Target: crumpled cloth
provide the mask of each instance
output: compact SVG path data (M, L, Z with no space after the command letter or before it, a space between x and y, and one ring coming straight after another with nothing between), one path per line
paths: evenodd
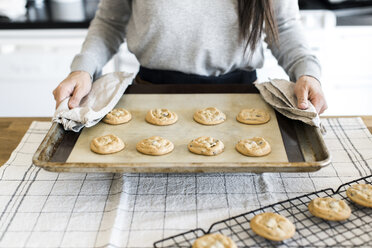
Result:
M308 109L304 110L297 108L297 99L295 95L294 90L295 84L289 81L281 79L271 79L267 82L259 83L255 83L256 87L259 91L264 100L280 113L287 117L291 119L298 120L310 125L321 128L321 122L315 108L312 103L308 100Z
M121 98L128 86L132 83L135 74L124 72L113 72L105 75L96 80L93 84L90 93L82 99L80 106L73 109L69 109L68 104L69 98L62 101L58 108L57 108L53 117L53 122L61 123L66 131L70 131L79 132L84 127L91 127L98 123L106 114L112 110Z

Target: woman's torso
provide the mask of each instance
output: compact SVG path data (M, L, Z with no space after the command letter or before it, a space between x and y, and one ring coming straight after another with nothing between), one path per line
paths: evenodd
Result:
M132 14L127 27L127 39L129 50L135 54L142 66L154 69L180 71L188 73L206 76L218 76L239 69L253 70L263 66L263 53L262 42L251 57L249 47L244 54L244 42L239 37L239 26L236 0L205 0L201 1L189 0L132 0Z

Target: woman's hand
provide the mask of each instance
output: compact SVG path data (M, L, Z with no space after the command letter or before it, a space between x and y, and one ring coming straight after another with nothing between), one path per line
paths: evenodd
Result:
M296 82L294 91L296 96L298 100L298 108L302 109L306 109L308 108L308 104L307 100L311 100L310 101L314 106L318 114L322 114L328 107L325 98L324 94L321 87L320 82L316 79L310 76L301 76Z
M68 103L69 108L71 109L79 106L81 99L89 93L91 89L92 85L92 81L90 76L88 72L82 71L76 71L69 74L67 78L63 80L53 92L54 97L56 101L56 109L62 101L71 96L71 97Z

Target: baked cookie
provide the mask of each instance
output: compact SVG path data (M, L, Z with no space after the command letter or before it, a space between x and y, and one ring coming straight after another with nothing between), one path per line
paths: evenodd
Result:
M235 147L237 151L238 151L242 154L247 156L251 156L255 157L264 156L270 153L271 152L271 148L269 144L264 138L258 137L253 137L255 138L241 140L237 143Z
M270 119L270 115L267 111L259 109L249 108L251 109L242 109L236 118L237 120L238 121L245 124L262 124L267 123Z
M174 148L174 146L172 142L166 139L159 136L154 136L149 138L148 138L141 141L136 145L136 149L140 152L144 154L151 155L155 155L157 156L166 154L171 152Z
M224 149L224 144L219 140L215 139L211 137L203 136L202 136L193 140L188 144L188 148L190 152L201 155L205 155L210 156L216 155L222 153Z
M208 234L203 236L196 239L192 246L192 248L237 248L237 246L234 241L230 238L226 236L219 233L215 233L211 234Z
M218 109L214 107L207 107L209 108L202 109L195 112L193 117L195 121L201 124L206 125L214 125L219 124L225 121L226 120L226 116L223 112Z
M118 137L112 134L107 135L95 138L91 141L90 148L93 152L100 154L109 154L118 152L124 149L125 145L123 141Z
M164 125L170 125L174 123L178 120L178 118L177 114L167 109L162 109L159 108L155 109L149 110L145 118L147 122L151 124L163 126Z
M295 227L292 222L291 222L285 217L275 213L267 212L269 213L263 213L259 214L252 218L250 222L250 226L254 232L258 235L270 240L276 241L280 241L291 238L295 233Z
M346 194L349 199L358 204L367 207L372 208L372 185L368 184L357 184L353 185L347 189Z
M103 118L103 120L102 121L108 124L110 124L114 125L126 123L130 121L132 117L130 112L127 110L123 108L116 108L112 110Z
M350 207L347 205L345 201L332 198L328 197L324 198L318 198L314 199L309 203L308 208L311 214L312 214L317 217L327 220L334 221L339 221L348 219L350 217L351 211Z

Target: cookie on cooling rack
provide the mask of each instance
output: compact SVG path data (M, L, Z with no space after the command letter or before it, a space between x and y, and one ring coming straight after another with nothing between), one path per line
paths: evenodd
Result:
M193 242L192 248L237 248L237 246L234 241L230 238L226 236L219 233L214 233L212 234L208 234L198 238L194 243Z
M355 184L348 188L346 192L347 197L352 201L362 206L372 208L372 185L368 184Z
M280 241L291 238L295 233L295 226L288 219L281 215L274 213L268 212L259 214L252 218L250 222L250 226L254 232L258 235L270 240L275 241Z
M334 221L340 221L345 220L349 218L351 214L351 210L350 208L345 201L329 197L325 197L327 198L318 198L314 199L309 203L308 208L311 214L312 214L317 217L327 220Z

